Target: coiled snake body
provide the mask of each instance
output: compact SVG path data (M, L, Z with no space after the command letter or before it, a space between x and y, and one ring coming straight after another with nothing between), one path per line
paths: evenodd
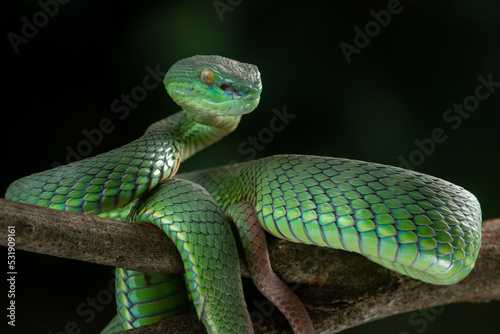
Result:
M150 126L143 137L125 146L97 156L17 180L7 189L6 198L15 201L79 213L98 215L130 222L152 223L160 228L173 240L184 262L185 276L116 269L116 295L118 315L102 332L109 333L145 325L189 310L190 304L185 288L186 283L197 313L209 333L253 333L242 290L237 251L229 220L236 225L255 284L287 317L295 333L313 333L314 329L306 311L298 299L273 273L269 263L263 229L276 236L291 241L357 252L390 269L433 284L450 284L463 280L474 266L481 243L481 215L479 203L472 194L460 187L431 176L395 167L346 159L295 155L284 155L175 176L180 162L234 130L243 114L250 112L258 105L261 89L260 74L255 66L216 56L196 56L179 61L166 74L164 83L168 92L184 110Z

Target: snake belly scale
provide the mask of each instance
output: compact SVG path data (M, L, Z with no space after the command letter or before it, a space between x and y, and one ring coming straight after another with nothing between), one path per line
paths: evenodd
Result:
M154 224L174 242L184 263L185 277L172 274L146 273L116 268L116 287L117 315L102 332L109 333L145 325L189 311L193 302L195 310L209 333L254 333L243 295L236 244L229 223L236 225L255 284L285 315L295 333L314 333L314 328L306 310L295 295L271 271L263 230L289 241L341 249L361 254L387 268L426 282L436 284L453 284L465 278L473 268L481 245L481 211L477 199L465 189L435 177L396 167L347 159L297 155L280 155L235 165L175 175L181 162L235 130L242 116L258 107L262 87L260 74L256 66L217 56L196 56L178 61L167 73L164 81L167 92L183 110L151 125L142 137L122 147L97 156L19 179L8 188L6 198L18 202L125 221Z

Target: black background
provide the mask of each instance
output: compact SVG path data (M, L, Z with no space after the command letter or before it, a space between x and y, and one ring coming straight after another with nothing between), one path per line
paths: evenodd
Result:
M3 63L2 168L0 189L3 193L10 182L25 175L50 168L54 161L65 162L68 147L75 149L85 138L83 131L97 128L102 119L109 118L114 126L90 152L95 155L126 143L141 135L149 124L178 110L161 85L152 91L122 120L111 110L111 103L142 83L148 66L166 71L176 60L196 54L217 54L257 65L261 71L264 89L259 107L251 114L244 117L238 131L184 163L180 170L184 171L249 159L252 155L237 148L270 126L274 108L296 115L283 130L266 139L256 157L285 153L295 153L345 157L394 165L400 165L400 157L420 157L414 169L454 182L473 192L481 201L484 219L499 217L499 125L500 87L454 129L442 118L446 111L475 93L479 75L500 83L499 1L402 1L386 26L373 31L370 41L347 61L339 45L344 42L354 46L355 26L362 30L374 18L370 11L385 10L391 1L351 2L346 1L310 2L296 5L283 1L236 1L220 16L212 1L167 1L127 2L94 0L82 2L72 1L59 6L58 13L41 24L37 32L15 51L9 39L12 34L22 35L23 17L30 22L42 8L36 1L7 1L0 15L3 29ZM114 314L113 300L90 321L76 312L78 305L103 293L112 277L112 268L17 251L16 333L63 333L67 321L74 321L83 333L97 333ZM434 318L408 313L345 331L349 333L439 333L498 332L497 303L448 305ZM417 153L416 141L427 142L435 128L442 128L447 140L437 143L430 154Z

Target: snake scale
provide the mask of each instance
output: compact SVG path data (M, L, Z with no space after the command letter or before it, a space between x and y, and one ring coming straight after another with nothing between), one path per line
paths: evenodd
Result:
M130 222L149 223L158 227L174 242L184 263L185 275L140 272L116 268L116 289L117 315L101 333L110 333L145 325L195 309L209 333L254 333L245 302L240 277L237 248L230 224L235 223L255 285L284 313L295 333L314 333L314 328L306 310L298 298L277 278L270 266L264 231L289 241L339 249L358 253L387 268L426 282L436 284L453 284L465 278L473 268L481 245L481 211L477 199L465 189L435 177L396 167L348 159L298 155L278 155L244 163L175 175L181 162L235 130L242 116L258 107L262 87L260 74L256 66L217 56L196 56L177 61L166 74L164 83L169 95L183 110L150 126L142 137L120 148L93 157L16 180L9 186L5 197L13 201Z

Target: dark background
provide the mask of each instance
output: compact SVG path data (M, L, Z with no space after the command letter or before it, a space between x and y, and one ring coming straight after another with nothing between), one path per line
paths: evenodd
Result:
M82 131L97 128L104 117L112 120L115 130L104 135L101 143L92 147L92 155L110 150L140 136L149 124L179 110L162 87L154 88L123 121L111 110L111 103L142 83L147 66L165 71L178 59L197 54L217 54L258 65L262 75L264 89L259 109L243 118L239 129L221 142L193 157L180 168L184 171L249 159L250 155L238 149L239 145L269 126L275 108L297 116L258 153L257 158L284 152L344 157L395 165L400 165L399 157L417 156L415 140L426 141L434 128L442 128L447 138L416 164L416 170L449 180L473 192L482 204L484 219L499 217L499 125L500 87L454 130L443 118L445 111L474 93L480 75L500 82L500 3L496 1L402 1L391 21L347 62L339 46L342 41L353 46L356 26L363 30L366 24L374 19L370 11L386 9L389 1L356 2L352 1L308 2L297 6L284 1L234 1L220 17L212 1L167 1L127 2L90 0L59 5L59 11L15 52L8 38L8 33L22 34L23 17L33 23L33 15L43 9L34 1L7 1L0 15L3 29L3 76L2 167L0 191L4 192L10 182L25 175L50 168L54 161L65 162L68 147L75 149L85 137ZM97 333L114 314L113 300L88 323L76 311L79 304L104 293L112 274L112 268L17 251L16 333L63 333L66 322L74 321L83 333ZM486 304L448 305L434 317L404 314L348 330L344 333L497 333L500 302Z

